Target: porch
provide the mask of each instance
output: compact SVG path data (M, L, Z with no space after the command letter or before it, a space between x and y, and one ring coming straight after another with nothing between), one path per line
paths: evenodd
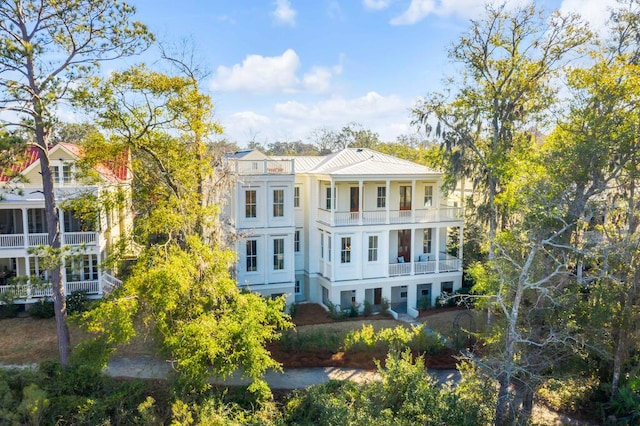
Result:
M391 210L353 211L344 211L330 210L319 208L317 221L328 226L343 226L366 225L389 224L404 224L457 221L461 219L462 210L458 207L441 206L437 207L411 210Z
M442 253L440 260L428 260L412 262L390 263L388 272L390 277L413 275L434 274L446 272L454 272L462 270L462 260L454 256L448 254Z

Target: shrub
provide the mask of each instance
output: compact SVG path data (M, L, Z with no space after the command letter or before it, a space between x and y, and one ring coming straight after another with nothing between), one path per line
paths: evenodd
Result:
M359 314L359 305L355 303L352 303L349 309L348 314L349 317L357 317Z
M390 305L389 300L386 298L382 298L381 301L380 305L381 311L384 315L385 314L389 311Z
M10 290L0 294L0 319L7 318L13 318L17 315L18 309L17 305L14 304L14 293Z
M419 302L419 309L422 310L426 310L430 308L430 297L428 296L422 296Z
M373 307L372 303L368 300L365 299L363 303L363 316L367 317L373 314Z
M538 391L539 397L544 400L546 405L553 410L569 413L576 413L583 410L594 398L595 393L598 388L598 380L595 378L590 378L578 377L580 378L549 379Z
M289 315L294 319L298 311L298 305L297 303L293 303L289 305L288 311Z
M34 318L45 319L54 317L55 313L53 301L45 299L42 299L30 305L29 311L29 315Z
M70 314L75 314L84 312L88 310L90 305L90 300L88 299L87 292L83 290L79 290L73 292L66 297L67 311Z

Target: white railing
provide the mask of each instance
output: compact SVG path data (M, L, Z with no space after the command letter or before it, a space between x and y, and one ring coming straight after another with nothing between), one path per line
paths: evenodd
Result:
M48 234L46 233L40 233L36 234L28 234L28 245L31 247L41 246L48 245Z
M122 286L122 281L119 279L107 273L103 272L102 275L102 288L103 294L107 295L116 289Z
M364 211L363 214L363 224L386 224L386 211Z
M340 226L382 224L426 223L454 221L461 220L461 208L444 206L439 208L417 209L415 211L409 210L390 210L387 215L387 210L380 210L359 212L339 211L334 211L323 209L318 209L318 221L331 226Z
M389 276L393 276L410 275L411 273L411 263L392 263L394 264L389 264Z
M65 232L63 235L63 244L70 245L95 244L97 241L97 232Z
M446 272L457 271L461 270L461 260L456 258L450 258L448 259L444 259L439 261L439 272Z
M415 273L416 275L421 274L426 274L435 273L436 267L436 261L423 261L421 262L415 262Z
M293 174L294 172L293 160L232 160L234 163L234 169L237 174L242 175L282 174Z
M98 280L91 280L87 281L66 282L66 290L68 294L69 294L75 291L84 291L89 294L99 294L99 284Z
M0 237L0 248L20 248L24 247L24 234L2 234Z
M33 297L52 297L53 295L52 285L50 283L48 284L39 284L36 286L31 286L30 291L30 296Z
M14 298L26 298L28 294L28 285L4 285L0 286L0 294L12 293Z

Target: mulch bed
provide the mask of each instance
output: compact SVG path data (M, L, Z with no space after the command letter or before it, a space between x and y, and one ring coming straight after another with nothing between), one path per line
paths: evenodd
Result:
M320 351L284 351L280 349L277 342L269 344L268 349L274 358L286 368L335 367L357 368L371 370L376 369L375 360L379 360L384 363L386 352L380 349L363 352L345 352L341 351L336 353L328 350ZM306 303L298 305L293 321L297 326L331 323L344 320L335 320L330 317L328 312L319 304ZM449 349L445 349L435 355L425 357L425 364L430 369L453 369L458 361L454 358L459 352ZM384 315L375 315L366 318L367 320L390 319ZM432 310L434 314L451 310L461 309L456 307ZM362 317L345 319L347 320L362 320Z

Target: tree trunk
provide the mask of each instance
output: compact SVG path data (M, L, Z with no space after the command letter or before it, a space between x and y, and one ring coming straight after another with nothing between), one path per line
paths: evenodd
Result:
M66 368L69 362L70 348L70 337L67 325L67 316L64 283L62 277L60 252L61 246L59 214L57 209L53 181L53 177L51 172L45 133L43 126L36 121L36 141L40 150L40 161L45 209L48 231L48 242L53 251L55 258L55 265L48 270L52 286L59 356L61 365Z

